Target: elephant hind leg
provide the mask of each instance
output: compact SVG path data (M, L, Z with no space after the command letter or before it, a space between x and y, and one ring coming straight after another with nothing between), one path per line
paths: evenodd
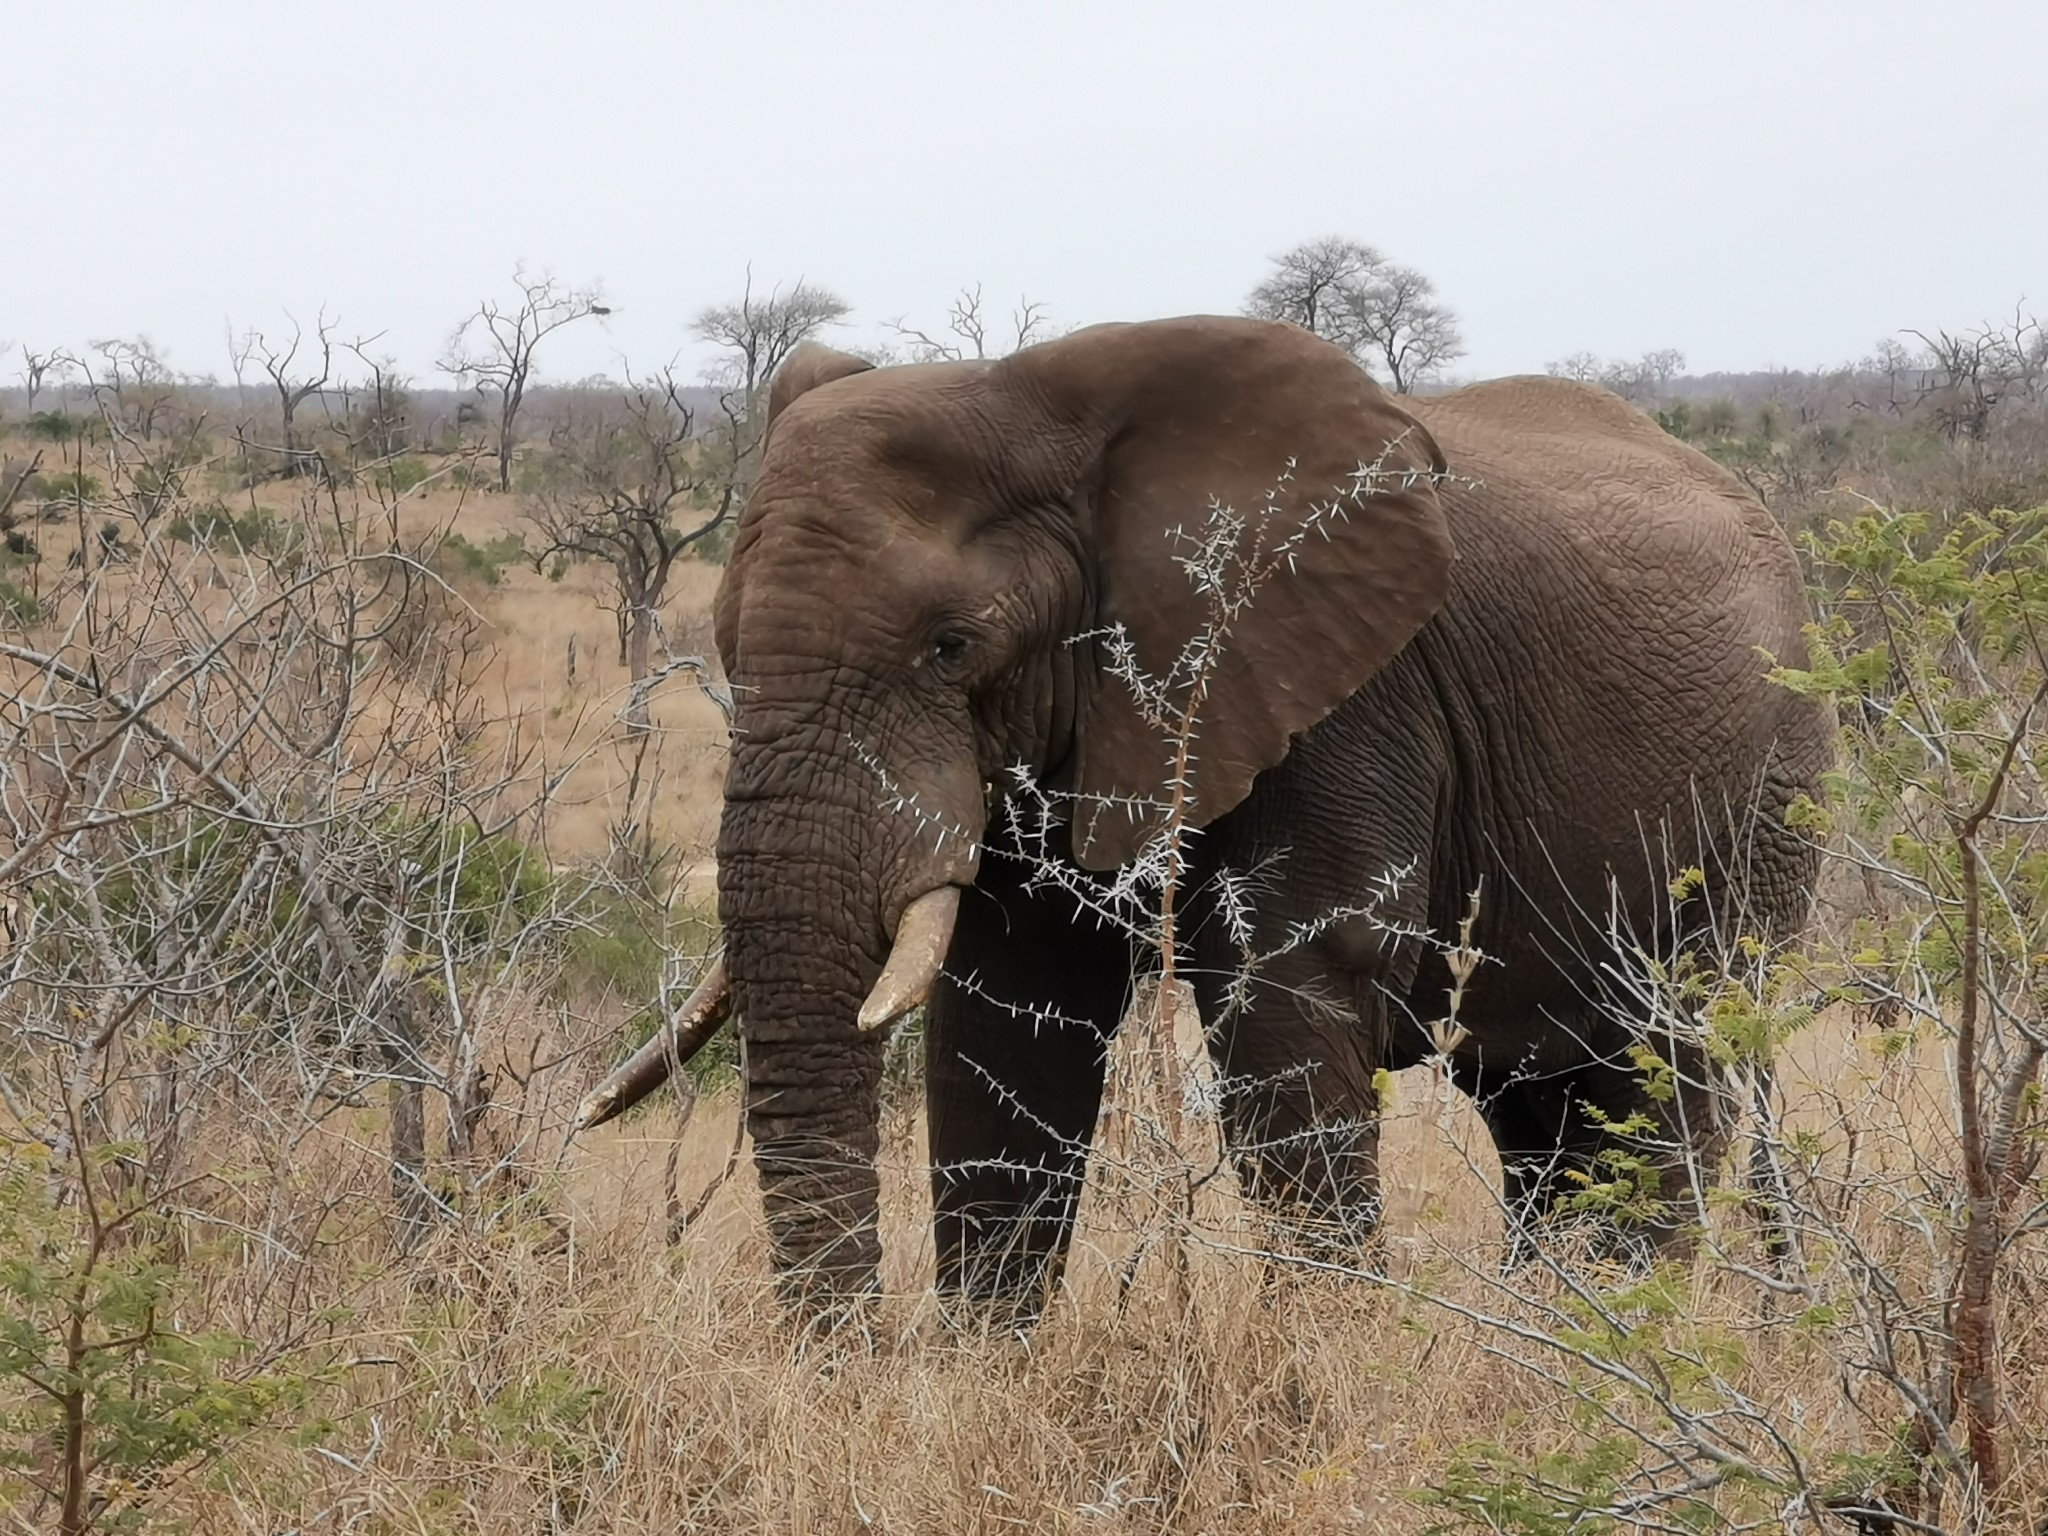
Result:
M1376 1231L1381 1215L1377 1070L1384 1062L1383 1035L1374 1007L1360 1008L1361 986L1353 979L1304 959L1276 964L1254 983L1249 1004L1233 1013L1224 1007L1219 989L1196 984L1220 1085L1223 1127L1245 1191L1277 1217L1311 1250L1335 1255L1354 1249Z
M1474 1092L1502 1162L1508 1268L1533 1259L1537 1231L1543 1226L1582 1225L1597 1255L1643 1261L1655 1256L1678 1257L1689 1250L1694 1226L1703 1214L1702 1189L1726 1141L1725 1117L1692 1052L1659 1062L1645 1057L1632 1041L1610 1027L1605 1047L1589 1063L1562 1073L1522 1071Z
M1530 1262L1536 1257L1536 1233L1545 1220L1560 1212L1593 1174L1598 1149L1594 1139L1586 1134L1582 1110L1568 1078L1533 1075L1480 1090L1468 1082L1493 1139L1502 1169L1502 1197L1505 1244L1503 1267L1512 1270Z

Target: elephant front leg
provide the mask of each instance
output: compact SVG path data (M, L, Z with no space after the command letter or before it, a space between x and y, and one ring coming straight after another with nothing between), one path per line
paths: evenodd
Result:
M1008 1322L1036 1317L1063 1268L1104 1083L1106 1050L1129 995L1131 954L1122 937L1075 925L1072 900L1053 895L1027 896L984 867L983 883L964 896L945 970L930 999L926 1043L927 1084L938 1289Z

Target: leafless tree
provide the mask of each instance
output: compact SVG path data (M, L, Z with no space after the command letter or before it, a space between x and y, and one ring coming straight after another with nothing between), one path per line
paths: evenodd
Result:
M1250 293L1243 309L1251 316L1294 323L1344 348L1368 370L1398 392L1409 393L1464 353L1462 336L1455 314L1436 299L1433 282L1418 270L1389 262L1375 247L1336 237L1325 237L1297 246L1274 259L1274 272Z
M293 331L288 343L274 344L260 331L250 330L237 345L237 369L251 357L258 361L273 384L279 399L285 476L305 474L317 467L318 456L304 448L294 425L298 407L325 388L332 374L333 348L330 323L323 308L316 320L316 331L309 348L300 323L292 319ZM307 347L308 355L304 372L295 371L301 347ZM317 349L317 374L312 354Z
M1349 322L1369 371L1380 372L1398 393L1409 393L1464 353L1461 333L1454 314L1434 298L1434 283L1415 268L1386 264L1370 280L1347 289L1342 300L1350 312Z
M981 360L1015 351L1051 337L1045 305L1022 297L1011 315L1007 345L991 334L990 323L983 312L983 289L979 283L961 289L949 308L944 332L936 335L908 324L902 317L890 323L890 329L907 344L911 362Z
M1371 277L1385 262L1374 247L1332 236L1306 242L1273 259L1274 270L1247 298L1244 312L1258 318L1286 321L1350 349L1352 339L1345 293Z
M86 367L87 383L105 413L143 442L150 442L169 424L176 395L176 378L153 342L145 336L96 340L91 345L102 361L97 369Z
M26 394L25 414L34 415L37 398L46 382L61 382L71 371L73 363L69 355L57 348L39 352L24 346L22 350L22 364L18 372Z
M1928 365L1925 357L1906 346L1895 337L1884 337L1877 342L1871 355L1858 363L1855 371L1883 381L1883 396L1874 406L1868 401L1855 402L1866 409L1877 408L1894 417L1902 416L1918 396L1920 383Z
M595 288L568 288L549 274L532 275L522 265L513 276L519 297L507 304L488 298L451 334L439 367L497 400L498 489L509 492L517 418L531 379L538 347L549 335L578 320L610 314Z
M629 379L623 400L607 400L584 420L569 419L552 433L540 487L527 497L526 517L542 536L537 561L559 555L604 560L615 572L620 656L636 686L650 677L660 606L675 562L688 548L724 525L738 496L734 481L708 462L693 413L671 371ZM630 724L646 726L644 699L635 699Z
M457 631L421 549L401 539L391 501L348 506L331 486L307 497L301 528L229 558L225 593L199 575L214 553L151 531L134 543L117 583L91 571L52 598L44 637L0 645L6 767L0 770L0 895L65 886L64 904L37 904L41 964L10 996L1 1087L40 1130L47 1116L57 1165L84 1162L100 1139L134 1141L142 1190L178 1184L196 1119L241 1089L263 1112L311 1122L376 1079L390 1084L390 1174L404 1247L449 1208L446 1190L428 1188L425 1092L450 1103L449 1155L459 1155L483 1110L471 1011L493 984L472 962L527 954L561 914L477 913L457 898L463 860L516 821L523 748L473 763L464 748L489 727L472 679L487 660L470 634L422 651L409 636ZM118 436L110 451L108 500L142 527L162 528L152 462ZM22 1083L45 1074L74 1093L39 1101ZM74 627L96 643L83 655L64 638ZM460 990L429 995L427 973Z
M786 291L776 286L764 297L754 296L750 275L740 300L703 309L692 324L696 334L722 350L716 381L750 401L756 398L779 366L795 348L827 328L839 324L850 311L850 305L829 290L800 279Z
M1976 441L1983 439L2009 383L1999 335L1987 328L1972 332L1908 332L1923 343L1931 364L1921 386L1920 399L1950 440L1960 438Z
M405 451L411 422L406 380L398 373L395 359L370 352L382 334L350 341L346 346L368 373L362 384L348 388L344 393L345 431L355 456L362 462L375 463L393 459Z
M1604 358L1585 350L1548 363L1545 370L1550 376L1595 384L1608 389L1641 408L1651 406L1665 397L1670 383L1686 366L1683 352L1673 347L1647 351L1637 358Z
M1549 376L1585 383L1597 383L1606 365L1600 355L1588 350L1582 350L1562 358L1553 360L1546 364L1546 372Z
M1969 330L1908 331L1925 349L1926 363L1919 381L1917 402L1951 440L1984 441L2003 402L2036 406L2048 401L2048 333L2020 302L2009 320L1984 324Z

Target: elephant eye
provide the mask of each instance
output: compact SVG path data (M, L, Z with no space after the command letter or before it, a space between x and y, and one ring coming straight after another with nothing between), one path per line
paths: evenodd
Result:
M968 645L968 638L960 632L948 630L940 632L932 641L932 659L940 669L949 669L957 665L964 656Z

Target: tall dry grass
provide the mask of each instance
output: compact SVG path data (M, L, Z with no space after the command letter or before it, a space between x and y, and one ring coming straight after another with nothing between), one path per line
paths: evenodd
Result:
M1268 1234L1225 1183L1204 1195L1179 1271L1163 1246L1124 1284L1131 1252L1159 1232L1148 1190L1111 1146L1094 1167L1067 1286L1038 1330L1024 1337L950 1327L933 1299L919 1118L898 1113L884 1154L885 1294L863 1330L800 1341L771 1296L760 1216L744 1157L727 1180L737 1108L729 1092L698 1103L679 1129L674 1101L565 1148L566 1089L539 1104L508 1097L493 1112L523 1128L519 1178L403 1260L388 1249L380 1115L367 1108L284 1149L221 1121L220 1165L246 1172L192 1207L188 1285L253 1339L319 1324L293 1358L316 1385L301 1416L251 1432L212 1470L141 1500L150 1528L245 1532L1424 1531L1455 1515L1434 1498L1478 1442L1531 1464L1607 1433L1591 1402L1642 1418L1560 1352L1534 1348L1513 1330L1554 1331L1561 1283L1538 1269L1501 1279L1497 1168L1470 1108L1422 1068L1398 1077L1387 1126L1388 1220L1374 1280L1255 1258ZM1670 1346L1713 1340L1730 1390L1766 1406L1821 1477L1841 1454L1881 1454L1897 1417L1857 1374L1848 1334L1785 1306L1721 1263L1686 1272ZM1787 1067L1793 1126L1828 1139L1827 1166L1853 1177L1852 1223L1880 1245L1897 1213L1884 1150L1937 1154L1945 1126L1938 1066L1879 1055L1842 1013L1803 1039ZM2018 1480L2032 1498L2044 1487L2048 1344L2038 1314L2047 1274L2007 1302L2009 1410L2021 1432ZM677 1242L665 1241L669 1150L680 1128L679 1197L716 1192ZM1815 1527L1771 1518L1767 1497L1737 1484L1713 1499L1732 1518L1766 1529ZM278 1232L267 1211L328 1190L307 1226ZM1743 1215L1723 1213L1729 1255L1757 1256ZM206 1240L212 1232L271 1232L264 1242ZM41 1529L36 1512L17 1508L17 1529Z

